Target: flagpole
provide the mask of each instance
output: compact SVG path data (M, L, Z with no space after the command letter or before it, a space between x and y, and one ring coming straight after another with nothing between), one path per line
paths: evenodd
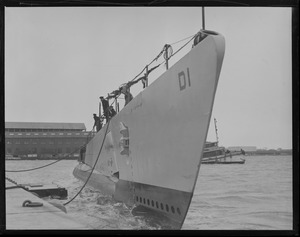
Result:
M204 7L202 7L202 27L204 31L205 29L205 14Z

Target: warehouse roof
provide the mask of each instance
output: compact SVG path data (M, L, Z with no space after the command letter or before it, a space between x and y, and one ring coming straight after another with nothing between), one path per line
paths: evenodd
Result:
M53 123L47 122L5 122L5 128L10 129L56 129L75 130L86 130L84 123Z

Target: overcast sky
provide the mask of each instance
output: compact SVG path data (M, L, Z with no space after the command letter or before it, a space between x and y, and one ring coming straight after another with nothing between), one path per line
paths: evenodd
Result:
M84 123L89 131L93 125L93 113L98 113L99 97L117 89L120 85L133 79L148 64L156 57L166 43L171 44L174 52L187 41L177 42L193 35L202 27L202 7L153 7L149 8L137 7L94 7L58 8L54 7L18 8L5 8L5 121L14 122L67 122ZM225 55L221 72L207 140L212 141L216 140L213 118L216 118L220 145L229 146L245 145L260 148L292 148L292 70L291 47L291 8L219 7L205 7L205 29L219 32L225 37L226 43ZM153 82L166 68L162 66L150 75L149 83ZM134 96L142 90L142 84L138 83L131 89ZM185 51L170 60L170 65L174 64Z

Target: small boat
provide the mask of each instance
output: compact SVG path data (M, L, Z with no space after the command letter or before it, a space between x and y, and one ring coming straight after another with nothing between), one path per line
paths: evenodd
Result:
M239 151L230 151L225 148L226 147L218 146L218 142L206 142L203 154L202 160L202 164L244 164L246 160L241 157L245 155L245 153L242 149Z
M219 144L219 142L217 125L217 121L215 117L214 119L214 123L216 136L216 142L206 142L205 145L202 158L202 164L244 164L246 159L240 158L245 155L245 151L241 149L241 150L237 151L233 151L227 150L225 147L217 145ZM235 159L238 158L240 159Z
M138 213L149 213L153 212L167 218L170 223L170 229L181 229L189 208L193 195L201 163L201 159L206 139L225 50L225 41L222 35L214 31L202 29L193 36L193 43L189 52L169 69L167 62L171 55L171 49L166 45L164 53L167 69L163 74L148 86L148 85L104 125L87 144L78 164L73 171L74 176L92 186L111 196L114 200L122 202L133 207L141 207L143 211Z

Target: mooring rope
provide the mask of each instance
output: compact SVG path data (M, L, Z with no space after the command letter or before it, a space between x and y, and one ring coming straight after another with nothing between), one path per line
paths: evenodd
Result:
M74 200L81 192L88 182L95 168L97 163L98 163L98 160L102 151L102 150L104 143L106 137L110 122L110 119L107 124L106 130L104 136L99 152L97 156L97 158L91 171L86 181L77 194L71 199L67 202L63 204L65 206Z
M85 144L80 147L76 149L72 152L61 158L60 158L57 160L53 162L42 166L29 169L19 170L5 170L5 172L24 172L31 171L43 168L49 166L50 166L63 160L64 160L73 154L81 149L87 145L88 141ZM90 134L92 131L92 130L88 133Z
M65 206L72 202L82 191L84 187L85 187L89 180L97 164L101 153L103 148L104 143L108 130L110 122L110 119L107 124L107 126L105 132L100 149L93 167L92 168L90 173L86 181L79 191L78 191L76 195L67 202L61 205ZM19 185L13 180L7 177L5 177L6 179L15 184L17 185L15 186L6 188L8 189L19 188L23 188L23 187ZM6 171L9 172L19 172L30 171L28 170L21 170L17 171ZM41 166L43 167L33 168L35 169L29 169L32 170L37 169L45 167L45 166ZM53 163L46 165L47 166L48 166L55 163L53 161ZM58 162L57 160L56 162Z
M22 188L24 187L20 185L15 181L10 178L6 177L4 178L6 179L12 183L16 185L14 186L7 187L4 189L8 190L9 189Z

